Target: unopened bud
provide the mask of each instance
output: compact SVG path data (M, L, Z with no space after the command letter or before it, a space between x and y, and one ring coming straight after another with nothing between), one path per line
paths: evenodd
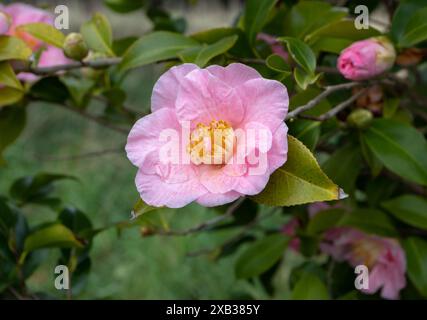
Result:
M83 59L87 56L89 51L87 46L83 38L83 36L79 33L70 33L65 39L63 47L64 53L68 58L79 61Z
M347 123L352 127L362 129L367 128L371 122L373 118L373 115L371 111L364 109L357 109L353 111L352 111L350 115L347 118Z

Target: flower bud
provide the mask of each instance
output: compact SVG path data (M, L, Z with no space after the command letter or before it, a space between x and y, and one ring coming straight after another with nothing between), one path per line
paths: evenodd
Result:
M353 111L352 111L348 117L347 118L347 122L350 126L355 128L362 129L367 128L371 122L373 118L373 115L371 111L364 109L357 109Z
M7 33L9 29L11 24L11 20L10 16L5 13L1 11L0 12L0 35L6 34Z
M82 35L79 33L70 33L65 39L63 47L64 53L67 57L76 60L80 61L86 57L89 51L87 46L84 40Z
M391 68L395 62L396 56L395 50L391 42L386 37L374 37L354 43L342 51L339 57L337 66L341 74L346 78L352 80L365 80L376 76Z

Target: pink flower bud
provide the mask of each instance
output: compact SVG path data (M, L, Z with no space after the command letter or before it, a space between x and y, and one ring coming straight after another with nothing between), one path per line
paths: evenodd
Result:
M341 74L346 78L352 80L363 80L371 78L378 75L391 68L395 61L396 53L392 44L386 37L377 37L356 42L342 51L339 57L337 66Z
M8 31L10 27L11 21L10 17L5 13L1 11L0 12L0 35L6 34Z

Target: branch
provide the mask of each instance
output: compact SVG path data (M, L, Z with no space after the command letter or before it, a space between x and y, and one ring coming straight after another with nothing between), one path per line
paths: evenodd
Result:
M366 89L360 91L346 100L342 102L327 112L318 117L306 116L302 118L317 121L324 121L333 117L340 112L349 106L353 104L353 102L363 94L366 92Z
M324 99L334 92L342 90L349 89L358 85L360 84L357 82L349 82L349 83L327 86L323 92L313 99L306 104L299 107L288 113L286 120L297 117L300 114L304 112L313 108Z
M60 71L66 71L81 68L88 67L97 69L98 68L103 68L119 64L122 60L122 58L107 58L103 59L99 59L90 61L84 61L78 62L80 61L71 62L68 64L51 66L49 67L31 67L33 66L17 67L15 72L29 72L38 75L46 75L53 74Z
M204 222L194 227L190 228L186 230L175 230L161 231L154 233L163 236L183 236L203 231L210 229L218 224L232 216L245 199L246 198L242 197L235 202L229 207L225 213L221 215L210 220Z

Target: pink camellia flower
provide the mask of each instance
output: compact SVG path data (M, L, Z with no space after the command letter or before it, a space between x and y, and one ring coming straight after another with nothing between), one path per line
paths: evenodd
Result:
M300 242L301 244L300 238L297 237L297 229L300 225L300 224L297 218L292 218L291 220L284 225L283 225L281 230L284 235L291 237L291 239L288 245L289 248L294 251L299 252L300 250Z
M48 12L26 4L16 3L5 6L0 6L0 10L1 10L10 16L11 23L6 34L8 35L17 37L21 39L35 52L39 50L42 50L39 61L39 66L47 67L69 63L70 60L65 57L62 50L52 46L44 44L44 43L25 32L19 29L19 26L31 23L44 23L52 25L54 24L54 16ZM32 74L26 73L19 73L18 78L24 81L35 81L38 77Z
M278 81L265 79L255 70L242 64L235 63L224 67L215 65L202 69L193 64L184 64L172 68L162 75L154 86L151 102L152 113L136 122L129 135L126 147L127 155L131 162L139 168L136 178L136 185L143 201L153 206L182 207L194 201L205 206L215 206L231 202L243 195L256 195L264 189L271 175L276 169L284 164L287 158L287 127L284 122L288 107L288 94L285 86Z
M10 16L5 13L1 11L0 12L0 35L6 34L8 31L10 27L11 21Z
M322 251L327 254L332 256L336 261L346 261L355 268L358 265L365 265L369 271L369 285L368 289L361 289L364 293L372 294L381 289L381 296L386 299L398 299L400 290L406 286L406 280L405 276L406 268L406 260L404 252L400 245L396 240L375 235L368 234L352 228L343 227L330 229L324 235L323 241L320 246Z
M363 80L371 78L380 74L392 67L396 58L396 52L391 42L386 37L377 37L359 41L354 43L342 51L338 59L337 66L341 74L346 78L352 80Z

